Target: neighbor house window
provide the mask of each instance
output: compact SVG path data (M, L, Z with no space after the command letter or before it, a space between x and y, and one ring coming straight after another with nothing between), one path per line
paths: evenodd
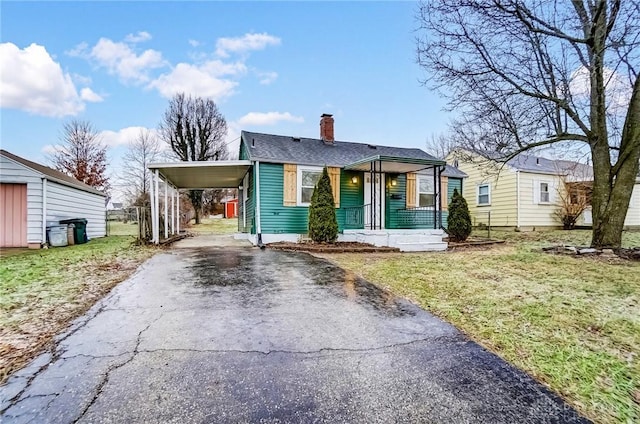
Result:
M434 182L432 176L418 177L418 207L435 207L435 199Z
M540 185L540 203L548 203L550 202L549 183L545 182L541 182Z
M309 206L316 185L322 174L322 168L314 167L298 167L298 206Z
M478 186L478 190L477 203L479 205L489 205L490 203L490 185L488 184L483 184Z

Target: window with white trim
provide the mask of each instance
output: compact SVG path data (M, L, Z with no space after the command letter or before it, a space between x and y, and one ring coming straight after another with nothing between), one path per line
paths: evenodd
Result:
M309 206L316 185L322 174L322 167L302 167L298 166L297 170L298 174L297 176L298 198L297 200L298 206Z
M549 183L547 182L540 182L539 185L539 191L540 195L539 202L542 203L548 203L550 202L550 198Z
M481 206L482 205L490 205L490 184L481 184L477 186L477 205Z
M423 208L433 208L435 205L435 190L433 176L419 176L418 178L417 191L418 189L417 198L417 206Z

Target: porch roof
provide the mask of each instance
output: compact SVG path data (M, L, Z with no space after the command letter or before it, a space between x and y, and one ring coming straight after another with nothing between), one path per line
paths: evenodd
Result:
M389 173L404 173L417 172L421 170L436 166L444 166L447 162L435 159L428 159L412 158L392 156L375 155L346 165L345 169L349 170L368 171L372 170L372 164L377 163L381 165L376 167L376 172Z
M189 162L155 163L149 164L148 168L151 170L158 170L161 175L171 184L180 189L235 188L239 187L247 171L251 165L251 162L247 160L232 160L230 161L199 161Z

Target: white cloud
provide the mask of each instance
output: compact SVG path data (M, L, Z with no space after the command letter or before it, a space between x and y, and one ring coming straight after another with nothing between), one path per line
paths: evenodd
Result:
M101 102L104 100L102 96L99 95L89 88L87 87L86 87L81 89L80 95L82 99L88 102Z
M133 43L137 43L146 41L151 40L152 37L151 34L145 31L140 31L136 34L128 34L125 38L125 42Z
M202 43L198 41L193 39L189 39L188 42L192 47L197 47L201 45Z
M76 115L84 109L84 104L78 94L70 75L63 72L61 67L49 54L44 46L34 44L22 49L11 43L1 43L0 48L0 107L18 109L41 115L59 117L69 115Z
M233 94L238 82L229 79L221 78L226 75L231 76L239 75L246 72L246 66L242 63L225 63L216 60L207 62L201 65L195 65L184 63L179 63L171 72L162 75L148 85L148 87L157 89L161 95L167 98L171 98L176 93L184 92L188 94L211 98L217 101Z
M287 112L283 113L279 112L250 112L242 117L237 121L239 125L244 126L273 125L282 122L293 122L300 123L304 122L304 117L295 116Z
M282 39L265 33L258 34L254 33L248 33L243 36L231 38L219 38L216 43L216 54L223 58L228 57L230 52L236 53L240 53L257 50L262 50L271 45L280 45Z
M604 80L606 85L605 89L608 109L613 113L625 113L631 100L632 88L628 81L620 74L609 68L604 68L603 72ZM587 100L590 94L590 74L588 69L584 67L580 67L571 75L571 79L569 83L569 89L572 95L583 100Z
M148 74L149 70L163 67L167 65L160 52L152 49L145 50L138 55L128 44L121 42L115 42L107 38L100 38L96 45L90 50L89 57L100 66L106 68L109 73L116 75L124 82L145 83L150 79Z
M262 72L257 74L260 79L260 84L264 85L268 85L272 83L276 80L278 76L278 72Z
M69 56L74 57L83 57L88 54L88 45L86 42L82 42L74 47L73 49L64 52Z
M99 133L99 137L104 144L109 147L114 147L127 145L138 137L141 131L150 131L153 135L157 136L158 134L156 129L148 129L144 127L136 126L123 128L117 131L106 130Z

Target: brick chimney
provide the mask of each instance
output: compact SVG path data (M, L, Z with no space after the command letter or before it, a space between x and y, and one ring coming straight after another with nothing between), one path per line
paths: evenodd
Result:
M320 136L323 141L333 144L334 140L334 120L331 114L322 114L320 124Z

